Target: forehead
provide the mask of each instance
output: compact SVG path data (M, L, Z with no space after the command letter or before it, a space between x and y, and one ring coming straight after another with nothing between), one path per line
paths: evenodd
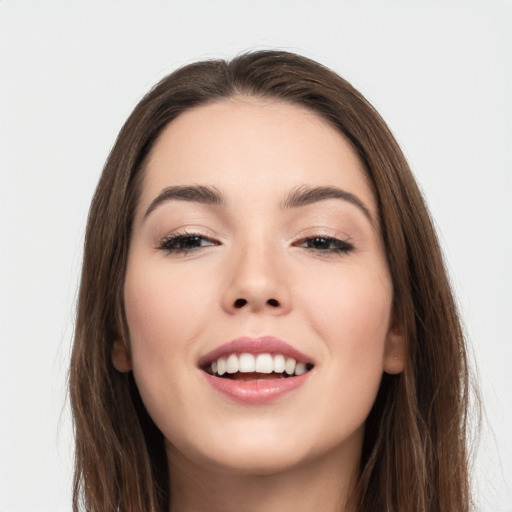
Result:
M340 132L319 115L305 108L280 101L260 99L249 97L235 97L195 108L185 112L169 124L160 135L152 149L146 164L141 203L149 201L164 188L173 185L205 184L214 186L227 195L255 196L263 200L262 195L284 194L291 188L303 185L340 187L358 195L371 209L375 210L375 201L361 163L351 145Z

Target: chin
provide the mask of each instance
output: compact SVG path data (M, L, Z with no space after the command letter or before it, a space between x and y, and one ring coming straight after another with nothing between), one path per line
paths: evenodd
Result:
M262 476L279 474L299 469L321 460L350 458L359 456L362 444L364 427L346 435L339 432L320 432L296 427L295 429L284 434L282 430L265 430L261 424L259 429L245 429L245 433L231 431L227 428L217 431L216 435L203 436L201 444L189 439L190 444L186 442L175 447L168 442L168 456L177 463L184 458L197 467L222 474Z
M201 454L195 462L200 465L213 471L220 473L241 476L245 475L250 476L267 476L286 472L309 462L305 454L299 454L294 450L283 450L277 451L263 450L259 447L253 447L250 449L235 446L221 454L215 453Z

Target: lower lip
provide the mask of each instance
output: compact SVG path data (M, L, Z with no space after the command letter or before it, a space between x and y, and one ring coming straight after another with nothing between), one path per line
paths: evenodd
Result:
M220 378L211 375L203 371L202 373L207 382L216 390L232 400L245 404L255 405L262 404L266 404L274 401L286 394L297 389L304 384L309 377L311 370L299 376L286 378L266 379L247 381Z

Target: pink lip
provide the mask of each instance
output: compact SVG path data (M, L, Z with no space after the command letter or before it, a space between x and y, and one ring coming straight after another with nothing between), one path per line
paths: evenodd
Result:
M236 380L217 377L201 370L201 373L208 383L216 390L232 400L245 404L263 404L271 402L303 385L307 380L312 372L308 372L298 376L283 378L248 380ZM293 358L298 362L314 364L314 360L280 339L269 336L255 338L247 337L241 337L220 346L199 359L198 364L199 368L203 368L221 357L234 354L250 353L254 355L263 353L278 354Z
M252 381L241 381L221 378L209 374L205 372L201 372L208 383L217 391L231 399L238 402L249 405L254 405L270 403L287 393L292 391L303 385L309 377L312 371L310 371L299 376L284 378L254 380Z
M293 358L298 362L314 364L314 360L280 339L270 336L262 337L242 337L235 339L216 348L198 360L198 367L203 367L223 356L228 356L234 353L238 354L247 353L255 355L263 353L278 354Z

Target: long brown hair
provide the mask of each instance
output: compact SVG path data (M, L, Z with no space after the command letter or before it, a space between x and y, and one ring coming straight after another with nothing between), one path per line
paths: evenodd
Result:
M405 335L407 347L406 369L401 375L384 375L376 401L366 423L360 475L355 494L358 512L392 511L411 512L464 512L469 510L467 443L468 375L464 338L437 239L427 208L402 152L381 117L358 91L334 72L307 58L281 51L260 51L242 55L230 61L214 60L187 65L166 77L141 100L123 127L107 161L93 199L88 220L74 344L70 373L70 392L75 428L76 450L73 508L99 512L163 512L169 509L169 478L162 436L145 411L131 374L116 372L111 361L112 342L117 338L128 339L123 303L123 288L133 217L140 190L145 159L164 127L184 111L207 103L239 95L278 99L308 108L333 124L351 143L362 162L377 199L385 247L394 288L394 314Z

